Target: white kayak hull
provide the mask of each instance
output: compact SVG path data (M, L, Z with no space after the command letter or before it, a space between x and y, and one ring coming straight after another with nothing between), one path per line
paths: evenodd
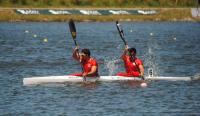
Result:
M57 83L74 82L84 82L83 77L73 76L66 75L64 76L54 76L38 77L34 77L24 78L23 81L23 85L31 85L47 83ZM143 80L139 77L130 77L114 76L101 76L96 78L86 77L86 81L94 82L95 81L129 81L127 80L135 81L139 81ZM175 81L186 81L199 80L200 77L197 78L193 77L166 77L162 76L156 77L149 77L151 76L147 77L146 76L145 80L158 80Z
M192 77L168 77L161 76L157 77L149 77L145 79L152 80L160 80L173 81L190 81L195 79Z
M23 85L33 85L37 84L50 83L58 83L73 82L82 82L84 81L83 77L73 76L65 75L67 76L54 76L38 77L34 77L24 78L23 81ZM130 77L114 76L101 76L99 77L94 78L88 77L86 77L86 81L94 82L97 81L114 81L133 80L138 81L142 80L141 78L137 77Z

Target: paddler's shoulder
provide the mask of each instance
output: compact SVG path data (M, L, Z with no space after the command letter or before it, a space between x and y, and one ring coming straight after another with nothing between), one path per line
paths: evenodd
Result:
M97 60L95 58L91 57L90 56L89 62L96 62L97 64Z
M90 57L90 61L94 61L95 60L96 62L96 58L92 57Z

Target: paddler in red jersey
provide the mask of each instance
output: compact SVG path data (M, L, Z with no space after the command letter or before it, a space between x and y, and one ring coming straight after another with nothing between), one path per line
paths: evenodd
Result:
M136 56L136 49L134 48L128 48L128 47L126 44L124 52L121 57L121 58L124 62L124 67L125 65L126 72L121 72L117 73L117 76L135 77L142 77L143 79L144 71L143 62L138 58Z
M85 48L86 49L82 49L82 50L79 54L78 49L78 47L76 47L73 51L73 55L72 55L74 59L80 62L82 66L82 71L84 72L75 73L70 75L76 76L91 77L97 77L99 76L98 71L98 64L95 58L90 57L90 50Z

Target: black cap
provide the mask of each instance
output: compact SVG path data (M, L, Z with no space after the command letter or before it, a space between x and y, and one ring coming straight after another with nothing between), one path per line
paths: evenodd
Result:
M133 51L136 55L137 52L135 48L129 48L128 50L131 54Z
M86 48L82 49L81 53L85 54L89 56L90 56L90 50Z

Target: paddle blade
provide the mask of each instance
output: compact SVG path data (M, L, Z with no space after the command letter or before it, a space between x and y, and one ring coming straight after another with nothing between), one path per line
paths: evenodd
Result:
M73 20L71 19L70 18L69 25L70 31L73 39L76 39L76 28Z
M116 22L116 26L120 35L120 36L126 46L127 44L126 40L125 42L124 34L123 30L120 24L120 22L119 24L117 20Z

